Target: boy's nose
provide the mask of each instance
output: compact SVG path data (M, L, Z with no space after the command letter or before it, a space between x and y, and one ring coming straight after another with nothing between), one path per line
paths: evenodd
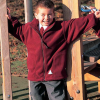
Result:
M48 19L50 17L47 15L46 14L45 19Z

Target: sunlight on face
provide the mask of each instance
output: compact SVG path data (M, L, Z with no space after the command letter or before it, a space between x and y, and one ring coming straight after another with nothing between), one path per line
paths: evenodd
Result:
M54 16L54 12L53 8L49 9L51 8L39 7L36 13L35 14L36 19L38 19L40 24L44 26L49 26L53 20Z

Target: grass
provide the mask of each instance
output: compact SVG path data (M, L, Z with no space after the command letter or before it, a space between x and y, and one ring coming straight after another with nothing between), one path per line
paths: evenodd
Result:
M11 69L11 73L14 73L23 75L27 75L28 71L27 69L27 65L26 64L25 65L26 61L20 62L22 61L15 61L11 63L11 67L12 65Z
M29 94L28 83L27 78L17 77L13 76L12 79L12 88L13 100L29 100ZM2 84L2 78L0 78L0 100L4 100L3 99L2 86L1 88Z
M13 76L12 79L12 86L13 100L29 100L29 91L27 78L25 78ZM87 90L87 96L88 96L87 100L100 100L100 94L98 92L98 83L96 82L85 82ZM0 78L0 100L3 100L2 85L2 78Z

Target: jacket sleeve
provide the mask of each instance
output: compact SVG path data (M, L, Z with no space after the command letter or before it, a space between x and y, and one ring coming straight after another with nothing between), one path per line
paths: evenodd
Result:
M65 32L65 37L68 43L72 42L73 41L81 35L86 32L91 28L96 25L98 19L96 18L94 14L90 14L84 17L81 17L76 19L72 19L68 21L65 21L64 24L65 28L64 26L65 30L64 28Z
M98 20L97 24L92 28L95 30L95 34L100 38L100 20Z
M25 38L23 32L24 34L24 29L25 25L20 23L17 18L13 17L9 20L8 21L8 32L10 33L15 37L24 43Z

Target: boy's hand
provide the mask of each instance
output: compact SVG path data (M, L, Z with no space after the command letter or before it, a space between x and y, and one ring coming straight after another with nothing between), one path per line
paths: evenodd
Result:
M95 7L91 6L89 7L91 10L91 13L90 11L89 14L94 13L96 12L93 10L92 9L95 9Z
M100 18L100 10L96 11L91 10L95 8L95 7L90 6L91 12L88 14L94 13L97 18Z
M6 17L9 19L11 19L10 9L7 7L7 13Z
M95 11L95 13L94 13L97 18L100 18L100 9L99 11Z

